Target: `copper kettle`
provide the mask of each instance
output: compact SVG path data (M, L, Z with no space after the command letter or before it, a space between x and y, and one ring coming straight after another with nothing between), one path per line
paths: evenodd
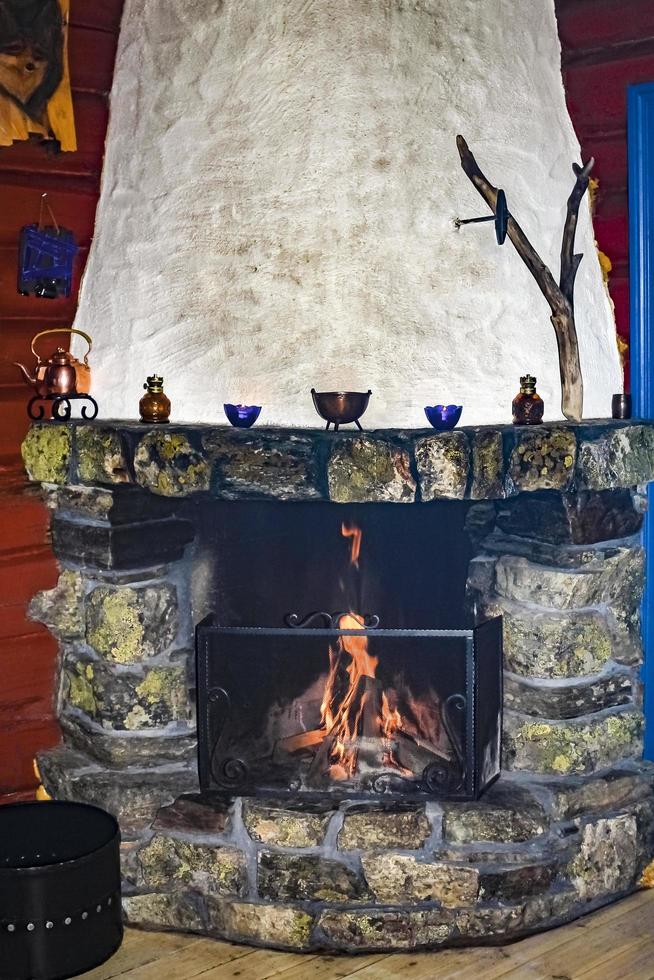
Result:
M35 374L31 375L24 365L14 362L21 371L26 382L32 386L38 397L43 398L76 394L88 394L90 390L91 375L88 358L92 345L91 338L85 333L74 328L54 328L39 332L31 341L31 350L36 359ZM80 335L89 344L82 363L62 347L58 347L54 354L47 360L42 360L34 348L36 341L44 335L63 332Z

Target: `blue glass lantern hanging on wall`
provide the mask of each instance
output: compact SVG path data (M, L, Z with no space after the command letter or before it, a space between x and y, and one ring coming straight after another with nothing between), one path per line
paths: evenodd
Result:
M72 285L73 263L78 250L72 231L59 226L46 199L48 195L42 194L41 207L38 223L27 225L21 229L19 243L18 291L23 295L52 299L70 296ZM47 226L43 224L44 206L49 210L53 224Z

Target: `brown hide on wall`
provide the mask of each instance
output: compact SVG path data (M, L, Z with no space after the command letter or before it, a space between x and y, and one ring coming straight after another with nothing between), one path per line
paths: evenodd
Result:
M37 331L56 326L71 326L76 307L78 287L93 232L108 115L108 104L123 0L72 0L69 35L69 61L79 150L52 156L39 144L20 143L0 148L0 676L0 799L6 801L29 797L36 786L31 763L36 751L57 742L59 736L53 710L56 645L46 629L26 619L26 603L37 590L54 586L57 572L48 541L48 512L34 492L26 487L19 450L28 423L25 409L29 393L12 361L30 362L29 341ZM17 244L20 227L38 219L40 194L46 190L58 221L74 231L80 248L71 298L51 300L22 297L16 290Z
M609 289L615 308L618 335L627 346L629 341L629 294L626 97L627 85L654 81L654 3L650 0L556 0L556 10L562 49L563 74L569 110L582 147L582 158L595 157L593 176L600 181L595 204L594 228L599 248L610 258L613 268L609 277ZM627 391L629 387L629 359L627 350L624 357Z

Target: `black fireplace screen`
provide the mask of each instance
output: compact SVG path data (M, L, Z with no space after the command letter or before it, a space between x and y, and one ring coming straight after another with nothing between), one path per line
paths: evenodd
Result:
M199 765L201 790L246 795L293 795L311 798L329 796L475 799L499 773L502 693L501 618L494 619L468 630L413 630L379 629L355 613L341 613L327 618L334 628L264 628L220 627L208 619L197 628L197 654Z

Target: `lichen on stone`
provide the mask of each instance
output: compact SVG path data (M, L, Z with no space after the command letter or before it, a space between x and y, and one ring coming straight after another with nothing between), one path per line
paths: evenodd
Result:
M35 481L57 484L63 484L67 481L69 464L71 453L71 430L68 426L51 423L35 423L30 427L21 448L22 456L29 478Z
M327 826L332 816L331 809L320 812L281 806L274 806L261 801L246 800L244 805L243 820L248 832L253 839L269 844L286 847L307 847L318 846L323 842Z
M129 474L121 440L119 433L114 429L91 426L81 426L76 429L76 446L80 479L86 483L115 484L129 482Z
M574 466L577 454L577 446L575 434L570 429L558 428L552 429L537 427L537 431L522 434L511 455L509 467L509 477L514 487L521 491L564 489L571 483L574 473Z
M87 641L102 656L119 663L128 664L159 654L172 642L177 630L177 600L175 588L167 582L143 587L121 586L100 586L93 590L87 598Z
M84 599L85 583L82 574L76 570L62 569L55 588L37 593L32 599L28 608L28 614L32 619L45 624L60 640L71 640L82 638L85 632L85 620Z
M607 897L612 893L621 892L634 885L637 871L638 852L637 848L638 834L636 819L632 814L622 814L617 816L588 822L582 828L579 852L569 865L568 873L581 898L588 900L601 896Z
M504 744L504 764L506 768L562 775L592 772L610 765L625 757L637 756L642 749L642 735L643 721L641 712L630 706L625 710L598 712L580 719L553 722L524 720L528 717L505 711Z
M184 496L209 490L211 467L204 455L194 448L184 433L154 431L144 436L139 443L134 454L134 466L137 482L142 486L160 495L173 497Z
M68 683L68 700L75 707L92 717L97 713L97 704L93 684L93 666L89 664L77 663L74 669L66 670L66 676Z
M465 496L470 466L470 453L467 438L464 432L456 431L420 438L415 445L415 454L421 498L424 502L442 498L461 499Z
M329 499L338 503L369 502L412 502L415 498L416 483L411 473L409 455L407 451L384 441L364 436L342 439L334 444L328 464Z
M233 939L251 940L275 946L287 947L293 949L304 949L308 947L314 920L312 915L298 908L281 904L269 905L256 903L235 901L226 903L224 911L224 924L227 935Z
M338 847L342 850L352 850L359 849L370 850L382 847L392 847L412 849L420 848L431 832L431 825L422 806L400 808L395 812L386 808L379 809L371 808L346 812L341 830L338 836Z
M218 845L201 844L156 834L139 853L140 881L147 886L159 888L168 886L174 882L190 885L202 892L218 895L243 895L246 885L245 854L234 848Z
M366 879L377 900L383 904L402 904L411 902L438 901L444 907L449 908L470 906L475 903L479 890L479 871L469 866L448 864L441 862L418 861L414 856L381 852L362 855L362 865Z
M472 481L470 495L472 499L487 500L500 498L504 496L503 478L504 472L502 434L496 430L486 430L482 429L474 432L472 436Z

